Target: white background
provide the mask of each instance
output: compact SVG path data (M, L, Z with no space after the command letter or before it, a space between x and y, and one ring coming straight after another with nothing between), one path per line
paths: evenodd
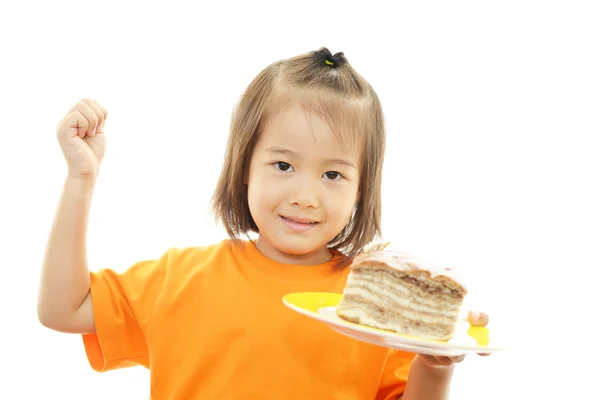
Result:
M45 244L65 176L65 164L55 136L55 126L73 104L85 97L99 100L110 112L107 130L108 147L95 194L90 220L89 267L123 270L138 260L158 256L169 247L213 243L225 236L209 214L208 203L221 167L232 107L253 77L270 62L327 46L332 52L343 51L356 69L374 86L383 103L389 136L384 181L384 234L396 247L461 268L471 280L469 305L490 313L492 332L512 349L486 358L471 356L456 368L451 399L562 398L593 398L597 368L598 245L600 237L599 189L600 15L593 1L403 2L241 2L183 3L51 1L3 3L0 9L0 157L1 189L0 227L3 275L0 284L1 399L41 398L62 399L147 399L149 372L140 367L97 375L88 365L80 337L52 332L40 326L36 316L37 287Z

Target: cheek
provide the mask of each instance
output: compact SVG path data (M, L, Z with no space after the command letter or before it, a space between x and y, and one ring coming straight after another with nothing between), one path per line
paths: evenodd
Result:
M251 213L254 214L259 211L257 207L261 204L261 197L262 191L261 193L259 182L252 178L249 178L248 186L248 202Z
M269 184L270 180L266 173L259 171L251 171L248 182L248 200L251 213L260 212L260 210L268 209L272 208L273 204L278 199L278 185Z
M345 225L351 217L356 203L357 195L357 188L351 187L334 195L329 197L328 206L328 211L331 216Z
M257 175L255 166L251 166L246 177L247 192L249 209L252 216L256 221L257 213L258 211L256 207L260 202L260 177Z

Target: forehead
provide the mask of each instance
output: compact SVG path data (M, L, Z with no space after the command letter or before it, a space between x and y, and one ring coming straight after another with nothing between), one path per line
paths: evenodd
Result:
M332 128L331 124L321 115L298 103L293 103L275 113L266 124L262 130L257 145L257 150L263 150L272 146L288 148L307 157L311 156L320 158L343 157L350 157L358 161L362 150L353 139L351 133L346 130Z

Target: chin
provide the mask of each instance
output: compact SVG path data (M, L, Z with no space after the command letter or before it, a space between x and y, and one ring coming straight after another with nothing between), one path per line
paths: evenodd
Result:
M265 238L273 248L283 253L299 256L317 252L327 245L328 242L322 238L298 235L300 236L277 233L272 234L274 235L266 235Z
M311 253L317 251L327 244L325 242L322 246L318 243L302 243L301 241L287 240L278 240L271 242L274 247L284 253L292 255L303 255Z

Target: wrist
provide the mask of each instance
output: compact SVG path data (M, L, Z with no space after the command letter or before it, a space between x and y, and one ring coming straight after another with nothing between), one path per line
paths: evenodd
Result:
M407 384L402 399L411 400L449 400L449 395L451 382L454 369L454 365L440 365L440 363L435 361L435 357L431 356L417 355L414 360L410 368Z
M69 171L69 172L67 176L67 181L72 183L79 184L87 186L94 186L96 182L97 178L97 175L85 175L74 173Z
M434 359L427 356L417 355L413 363L418 365L417 367L433 375L442 377L452 375L456 364L452 363L448 365L440 364L433 361Z

